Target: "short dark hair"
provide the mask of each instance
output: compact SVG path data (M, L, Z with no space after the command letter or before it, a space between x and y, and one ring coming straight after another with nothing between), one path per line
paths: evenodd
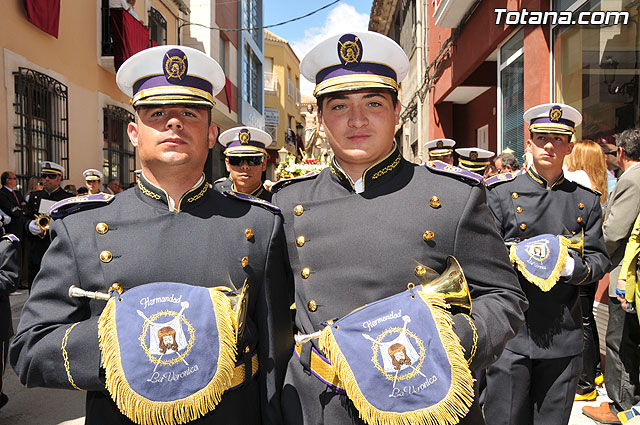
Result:
M495 161L500 160L501 160L503 168L506 164L510 166L512 170L516 171L516 170L520 169L520 165L518 160L517 159L513 154L509 153L501 153L496 159Z
M631 159L635 161L640 161L640 129L628 129L617 135L615 137L616 146L622 149L627 156Z
M343 91L341 92L329 93L321 96L317 98L317 112L321 115L323 108L323 103L325 99L329 99L334 96L338 94L344 93L348 93L351 91ZM381 92L386 91L391 95L392 103L394 108L396 107L398 100L398 95L397 91L388 89L373 89ZM361 89L366 91L366 88Z
M10 177L11 173L12 172L6 171L4 171L1 175L0 177L0 181L3 186L5 186L9 177Z

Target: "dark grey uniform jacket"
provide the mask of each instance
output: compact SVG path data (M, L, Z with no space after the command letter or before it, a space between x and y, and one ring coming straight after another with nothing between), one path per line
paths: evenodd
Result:
M233 187L233 182L229 177L224 177L215 181L213 185L214 189L219 192L230 191L234 190ZM257 189L250 194L251 195L267 201L271 202L273 194L268 190L261 184Z
M440 274L444 271L448 254L458 259L469 282L473 306L472 320L477 330L477 349L470 368L476 371L495 361L501 353L507 340L513 337L524 319L525 300L507 256L507 250L493 223L491 214L485 202L485 187L477 181L467 182L454 175L464 173L456 167L447 167L448 171L440 171L405 161L396 147L390 155L364 172L364 192L356 194L350 180L335 162L315 177L300 180L274 192L274 202L283 210L288 249L295 280L296 326L305 335L321 329L323 321L342 317L360 306L405 291L409 282L418 283L414 268L420 264L433 268ZM295 353L289 362L283 396L285 424L324 424L329 425L361 423L352 405L341 396L334 394L315 377L305 373ZM456 331L469 359L474 343L474 331L462 313L453 317ZM484 424L476 402L462 423ZM435 196L441 201L438 207L430 207L430 199ZM302 268L310 268L310 274L305 279ZM422 237L427 232L433 232L432 239Z
M561 277L558 283L548 292L544 292L529 282L518 272L520 282L529 302L525 325L521 327L517 336L507 344L507 349L517 353L539 359L548 359L572 356L581 353L583 344L582 319L577 285L597 281L603 277L609 264L602 235L602 212L598 194L562 177L548 189L546 180L530 168L527 174L519 175L511 180L489 186L488 202L497 226L505 240L516 238L522 240L543 234L559 235L584 230L584 258L571 249L570 254L575 260L574 273L569 277Z
M211 189L205 180L184 195L177 204L178 212L170 211L167 193L142 179L139 186L119 194L107 205L75 212L53 222L51 234L53 241L43 260L42 268L23 311L15 339L11 347L10 360L23 383L30 387L38 386L88 390L87 424L129 424L106 393L98 346L97 320L105 305L105 301L71 298L67 294L70 285L77 285L86 290L106 292L113 282L120 282L125 290L150 282L167 281L209 287L221 285L241 287L246 278L251 285L245 339L239 343L238 353L257 350L260 364L258 378L239 388L226 392L217 408L194 424L280 424L279 398L292 339L287 295L291 281L282 229L282 216L274 210L251 202L226 197ZM99 223L105 223L109 228L103 235L96 230ZM65 341L68 358L66 362L60 349ZM247 238L244 231L252 228L253 237ZM244 256L250 261L244 268L241 263Z
M11 309L9 296L16 288L19 283L22 261L22 252L18 238L10 234L0 237L0 324L0 341L7 344L13 332Z

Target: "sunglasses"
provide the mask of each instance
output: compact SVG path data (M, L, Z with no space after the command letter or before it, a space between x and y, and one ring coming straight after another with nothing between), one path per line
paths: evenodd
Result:
M41 178L46 179L54 179L58 177L58 175L57 174L43 173L41 176Z
M617 151L610 151L608 152L604 153L607 155L617 156Z
M229 156L227 158L230 165L235 166L240 166L246 161L248 166L254 166L261 165L264 160L264 156Z

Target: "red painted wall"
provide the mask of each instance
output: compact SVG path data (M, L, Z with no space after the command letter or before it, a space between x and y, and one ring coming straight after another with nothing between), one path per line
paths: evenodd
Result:
M475 146L475 129L480 126L461 129L459 115L477 123L477 112L490 123L489 134L490 149L495 149L497 141L496 116L487 117L484 113L491 113L497 102L495 87L464 107L445 106L443 100L457 87L464 84L470 85L474 72L484 70L487 57L519 27L515 25L496 24L494 8L505 8L510 11L521 10L525 8L529 11L550 10L550 2L546 0L485 0L480 3L468 21L463 25L449 50L449 56L442 61L435 76L433 86L430 92L429 119L429 139L460 133L465 146ZM525 66L525 109L536 104L549 102L550 88L550 44L548 27L536 26L525 26L524 56ZM432 63L445 42L453 33L453 29L436 27L434 17L434 7L432 2L428 2L428 63ZM448 121L448 117L455 120L454 124ZM451 109L450 113L443 113Z
M477 146L477 129L487 124L489 125L489 150L496 152L497 142L497 126L496 115L492 115L496 104L497 88L493 86L469 103L464 105L453 105L453 132L452 137L456 142L456 148L461 147L473 147Z

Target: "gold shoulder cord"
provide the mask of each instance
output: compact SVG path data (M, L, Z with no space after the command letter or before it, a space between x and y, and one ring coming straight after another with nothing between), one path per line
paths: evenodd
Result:
M477 329L473 321L468 315L464 314L463 315L463 316L469 323L473 332L473 344L468 362L470 366L472 362L477 350L477 346L478 338Z
M78 323L75 323L67 329L63 338L62 341L61 349L64 361L64 365L67 375L69 381L74 388L81 391L85 391L80 388L75 384L70 372L70 366L68 356L66 349L69 334L71 331Z

